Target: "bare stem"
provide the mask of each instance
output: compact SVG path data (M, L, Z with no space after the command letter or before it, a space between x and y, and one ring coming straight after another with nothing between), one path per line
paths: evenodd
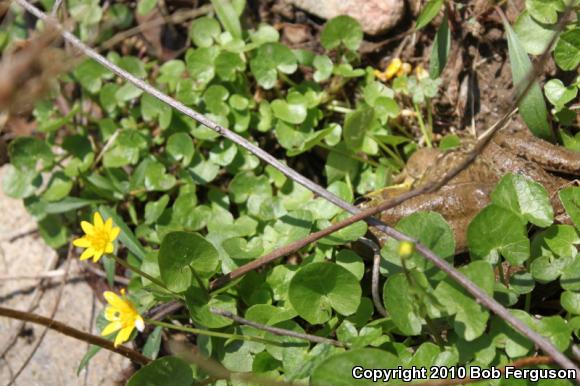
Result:
M257 329L272 333L276 335L292 337L316 343L323 343L333 345L339 347L346 347L346 345L340 342L335 340L317 336L293 331L285 329L270 326L258 323L238 316L228 311L211 307L210 311L215 314L231 319L238 323L250 326Z
M3 307L0 306L0 316L7 317L32 323L45 326L62 334L91 344L96 345L108 350L122 355L137 363L144 365L149 363L151 359L136 351L124 346L114 347L113 342L98 336L87 333L46 317L33 313L20 311Z

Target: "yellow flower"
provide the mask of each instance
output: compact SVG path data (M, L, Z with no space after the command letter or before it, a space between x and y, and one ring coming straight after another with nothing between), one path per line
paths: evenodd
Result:
M412 72L412 68L411 64L404 62L401 67L397 73L396 76L399 77L406 75L407 75Z
M407 241L400 241L398 247L398 255L403 258L409 257L414 251L415 249L415 244L411 242Z
M403 64L401 60L398 58L394 58L389 64L386 69L384 73L386 80L389 80L395 76L400 70Z
M144 330L144 320L138 312L132 302L126 296L124 288L121 292L121 297L110 291L104 291L104 297L109 304L105 310L105 318L110 322L103 330L101 335L106 336L119 331L115 338L114 346L117 347L128 340L134 328L141 332Z
M113 242L118 236L120 232L120 228L114 227L111 217L104 223L101 215L95 211L93 219L94 225L86 221L81 221L81 227L86 235L73 241L73 245L87 249L80 255L80 260L85 260L93 257L93 261L96 262L100 259L103 254L112 253L114 249Z
M427 78L429 75L427 71L420 65L418 66L417 66L415 70L417 79L420 80Z

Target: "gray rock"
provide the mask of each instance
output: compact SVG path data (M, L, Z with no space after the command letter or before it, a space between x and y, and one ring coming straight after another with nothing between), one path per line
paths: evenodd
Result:
M397 25L404 13L405 4L404 0L285 0L289 3L308 12L325 19L330 19L339 15L348 15L358 20L361 24L364 32L370 35L377 35L385 32Z

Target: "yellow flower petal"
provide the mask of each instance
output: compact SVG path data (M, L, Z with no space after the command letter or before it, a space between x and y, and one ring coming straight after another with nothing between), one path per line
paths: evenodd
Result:
M81 221L81 227L85 233L85 234L90 235L92 235L94 232L94 226L88 222L86 221Z
M119 227L115 227L111 229L110 236L110 241L113 241L119 236L120 232L120 228Z
M111 291L104 291L103 295L107 302L109 304L113 307L119 309L126 307L125 301L120 297L118 295Z
M105 230L109 233L111 232L113 224L112 219L113 218L108 218L105 223L104 226Z
M91 241L84 237L83 237L81 238L80 238L73 240L73 245L78 247L87 248L91 245Z
M98 262L103 255L103 252L105 251L98 250L94 252L93 262Z
M94 249L93 249L89 247L81 254L80 259L81 261L86 260L90 258L94 255L95 252Z
M398 58L394 58L390 63L385 71L385 78L388 80L394 77L402 66L402 61Z
M110 323L102 330L101 335L103 336L107 336L121 329L122 327L122 323L117 321L115 321Z
M94 226L98 228L102 228L104 225L103 219L102 218L99 212L95 212L93 216L93 220Z
M116 337L114 342L114 346L117 347L122 344L128 340L134 328L134 326L129 326L120 330Z
M105 309L105 319L111 322L115 322L120 320L120 311L116 308L110 306Z
M106 247L104 252L108 254L113 252L114 248L113 243L108 243Z

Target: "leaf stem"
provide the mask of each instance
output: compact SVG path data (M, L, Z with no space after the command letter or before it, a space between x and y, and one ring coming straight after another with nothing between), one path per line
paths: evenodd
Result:
M178 296L178 294L168 288L164 283L139 269L131 265L127 261L120 259L117 255L112 254L113 259L122 266L127 269L142 277L147 279L153 283L173 294Z
M282 343L273 341L267 339L254 336L234 334L200 329L177 325L152 319L144 319L145 323L148 323L153 325L175 330L200 335L229 339L252 341L262 343L280 346Z
M426 143L428 147L432 148L431 137L430 139L431 136L426 127L423 118L422 114L417 103L414 103L414 107L417 114L417 119L422 133Z

